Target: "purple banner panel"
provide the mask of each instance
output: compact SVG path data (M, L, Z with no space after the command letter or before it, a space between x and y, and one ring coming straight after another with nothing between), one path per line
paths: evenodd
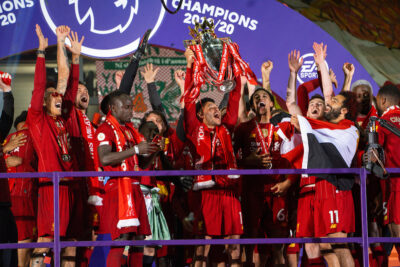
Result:
M277 1L253 0L234 1L226 0L206 0L202 1L184 0L180 11L174 15L170 14L163 9L160 0L120 0L114 1L66 0L49 1L43 0L5 0L0 3L0 58L37 48L35 30L35 23L41 26L45 36L49 37L49 44L56 44L55 31L56 25L69 25L71 29L86 37L82 51L85 56L103 59L117 58L131 53L137 48L141 35L149 28L153 28L150 43L184 50L183 40L191 39L187 26L194 27L195 22L205 17L214 19L215 25L215 32L218 37L231 37L240 47L240 52L244 59L249 62L257 77L261 78L260 65L267 60L272 60L274 64L271 80L272 89L282 97L285 97L288 74L287 54L293 49L299 49L305 61L298 75L298 83L316 78L317 73L312 54L312 45L313 41L326 43L328 47L327 65L336 73L340 86L344 78L342 68L344 62L354 63L356 70L354 80L365 79L371 82L376 91L377 86L367 72L348 51L322 29L295 11ZM180 0L164 0L170 9L176 9Z

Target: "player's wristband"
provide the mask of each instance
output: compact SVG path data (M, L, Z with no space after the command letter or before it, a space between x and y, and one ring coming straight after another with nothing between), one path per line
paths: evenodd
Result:
M138 145L135 145L134 148L135 154L139 155L137 154L139 154L139 150Z
M42 55L40 54L45 55L46 54L44 50L39 50L39 49L36 51L37 55Z

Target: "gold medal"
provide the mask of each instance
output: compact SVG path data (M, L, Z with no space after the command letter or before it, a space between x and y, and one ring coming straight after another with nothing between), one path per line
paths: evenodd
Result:
M268 129L262 129L263 137L267 137L268 135Z

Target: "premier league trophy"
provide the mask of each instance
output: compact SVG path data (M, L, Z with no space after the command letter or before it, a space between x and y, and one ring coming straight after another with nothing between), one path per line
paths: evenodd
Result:
M246 62L242 60L238 51L238 45L232 42L229 37L218 39L214 31L214 23L212 19L208 20L204 17L203 24L196 21L194 30L189 25L190 35L194 38L191 40L184 40L185 48L189 48L193 50L196 56L193 69L193 74L195 86L199 89L206 82L207 82L217 87L223 93L232 91L236 84L234 80L234 76L241 75L246 75L251 83L256 84L255 76Z

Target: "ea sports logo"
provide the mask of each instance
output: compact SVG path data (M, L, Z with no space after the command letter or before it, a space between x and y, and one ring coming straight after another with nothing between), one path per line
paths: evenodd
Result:
M141 37L147 29L152 28L151 38L157 31L162 22L165 12L159 0L106 0L102 1L84 0L74 0L52 1L40 0L41 9L44 17L49 26L54 33L58 25L67 25L73 30L78 32L80 36L85 35L85 41L82 47L82 53L91 57L104 58L112 58L124 56L136 50L139 44Z
M303 58L303 64L299 71L297 75L297 81L301 84L305 82L310 80L317 79L318 77L318 72L316 64L313 57L314 53L309 53L304 55L300 58ZM325 63L328 69L329 69L327 62L325 60Z

